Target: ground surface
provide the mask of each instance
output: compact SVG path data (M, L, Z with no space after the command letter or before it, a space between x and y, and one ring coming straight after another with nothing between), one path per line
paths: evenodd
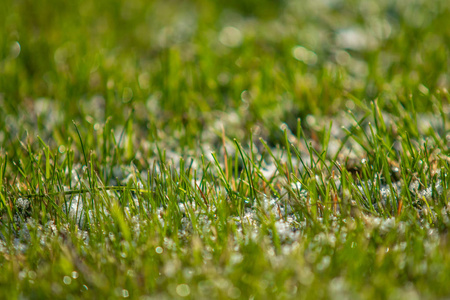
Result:
M182 298L205 299L414 299L450 297L449 188L449 131L450 1L343 1L335 0L277 1L105 1L5 1L0 6L0 298L43 299L109 298L164 299Z

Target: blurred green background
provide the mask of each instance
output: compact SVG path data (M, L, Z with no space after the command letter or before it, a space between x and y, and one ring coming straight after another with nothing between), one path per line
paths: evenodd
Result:
M59 1L5 0L0 5L0 126L6 129L2 135L2 142L24 136L26 131L39 133L51 143L63 143L73 120L84 124L81 128L105 123L110 116L110 127L123 126L130 115L144 137L151 138L151 131L157 127L171 135L179 134L183 145L192 146L193 137L200 138L205 129L226 114L235 117L242 133L229 130L228 134L243 138L255 125L270 131L284 121L294 130L298 118L305 118L308 114L332 116L341 110L352 109L376 98L383 109L395 110L390 103L394 98L406 107L412 103L419 110L429 110L433 97L449 84L450 0L351 1L325 0L288 1L203 1L143 1L139 0Z

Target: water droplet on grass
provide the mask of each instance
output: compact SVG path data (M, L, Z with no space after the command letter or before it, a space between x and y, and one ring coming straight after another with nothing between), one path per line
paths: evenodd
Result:
M19 55L21 51L21 46L18 41L16 41L11 45L10 50L10 54L13 59L17 58Z
M71 274L73 279L77 279L79 275L78 272L74 271L73 270L72 274Z
M226 26L228 27L223 28L221 32L219 34L219 41L224 45L231 48L240 46L242 44L243 36L240 30L235 27L230 26Z
M176 292L179 296L183 297L187 297L190 293L190 289L188 285L186 284L181 284L176 287Z
M315 52L312 51L302 46L297 46L292 49L292 56L296 59L303 62L308 65L315 65L317 62L318 58Z
M122 97L122 101L125 103L126 103L132 100L133 96L133 90L131 88L127 87L125 87L123 91Z

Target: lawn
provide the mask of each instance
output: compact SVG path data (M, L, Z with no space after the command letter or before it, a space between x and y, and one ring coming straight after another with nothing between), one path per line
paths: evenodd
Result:
M450 297L450 191L450 93L450 0L397 0L287 0L271 1L141 0L55 1L5 0L0 5L0 298L20 299L442 299Z

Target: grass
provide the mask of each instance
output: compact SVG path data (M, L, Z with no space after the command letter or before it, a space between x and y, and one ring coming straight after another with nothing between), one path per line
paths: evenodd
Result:
M67 3L50 1L7 1L0 5L0 259L0 297L28 299L127 298L308 299L410 299L447 298L450 294L449 202L449 80L450 4L446 1L201 1L74 1Z

